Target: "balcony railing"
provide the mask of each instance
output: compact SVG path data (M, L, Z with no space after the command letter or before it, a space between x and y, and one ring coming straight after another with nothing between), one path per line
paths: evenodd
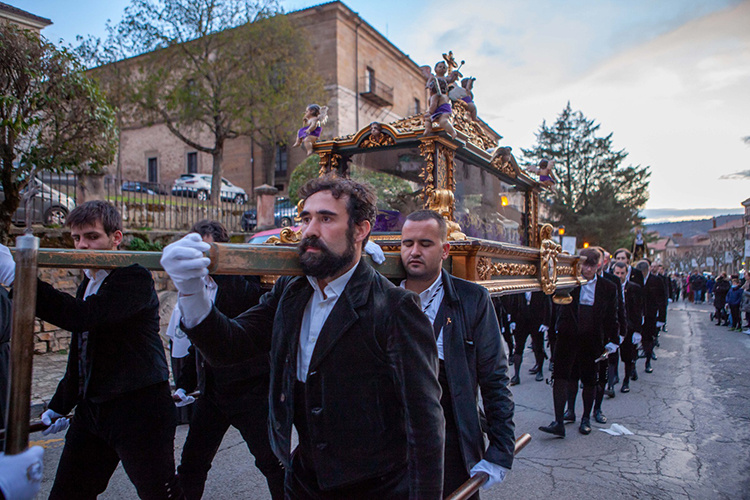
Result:
M390 106L393 104L393 88L374 78L368 75L364 75L360 81L360 95L374 104L381 107Z

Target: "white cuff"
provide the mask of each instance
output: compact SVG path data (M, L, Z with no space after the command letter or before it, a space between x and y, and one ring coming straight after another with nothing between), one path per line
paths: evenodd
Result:
M486 489L494 485L502 482L510 471L510 470L499 465L483 459L471 468L470 475L473 475L478 472L484 472L488 474L489 478L482 487L482 489Z
M190 295L184 296L180 295L178 300L182 316L182 322L186 328L193 328L203 321L210 313L212 308L212 304L208 297L204 286L203 291Z

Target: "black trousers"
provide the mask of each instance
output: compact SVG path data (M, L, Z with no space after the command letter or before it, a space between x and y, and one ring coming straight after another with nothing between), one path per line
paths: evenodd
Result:
M742 321L740 309L740 305L729 305L732 318L732 327L735 328L741 327Z
M597 367L595 362L596 358L602 354L602 349L592 340L583 335L564 336L557 339L554 354L554 368L553 375L555 380L575 380L576 372L585 386L594 386L597 381Z
M287 500L384 500L388 499L399 500L409 499L408 463L397 465L392 471L382 476L364 480L356 484L334 490L325 490L320 489L314 472L305 468L299 456L299 447L293 454L291 470L286 471L285 491Z
M208 473L213 460L230 425L238 429L255 459L255 466L265 475L271 496L275 500L284 499L284 468L273 452L270 445L267 425L268 417L268 397L262 394L250 397L244 394L243 399L247 400L246 411L238 412L226 412L209 396L200 398L195 402L189 431L182 451L181 462L177 470L181 485L188 500L198 499L202 497Z
M446 417L446 424L444 460L444 469L443 498L447 497L462 485L470 477L466 470L466 466L461 451L459 433L455 423L455 419ZM477 492L468 499L475 500L479 500L479 493Z
M124 394L113 400L100 403L84 400L78 404L65 438L65 444L49 499L94 499L107 488L109 479L121 460L126 473L134 485L141 499L160 499L183 498L174 471L174 442L176 413L167 381L158 384Z

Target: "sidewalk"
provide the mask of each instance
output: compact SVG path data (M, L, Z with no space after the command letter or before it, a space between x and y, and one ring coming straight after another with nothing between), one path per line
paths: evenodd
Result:
M36 419L45 410L47 405L54 394L58 384L64 375L68 357L67 353L48 353L40 355L34 355L32 378L31 403L31 410L30 415L31 419Z

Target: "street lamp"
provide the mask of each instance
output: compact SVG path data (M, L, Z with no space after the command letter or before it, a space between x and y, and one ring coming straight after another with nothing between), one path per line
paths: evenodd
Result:
M562 243L563 236L565 232L565 227L566 226L562 225L560 227L559 225L558 232L560 246Z

